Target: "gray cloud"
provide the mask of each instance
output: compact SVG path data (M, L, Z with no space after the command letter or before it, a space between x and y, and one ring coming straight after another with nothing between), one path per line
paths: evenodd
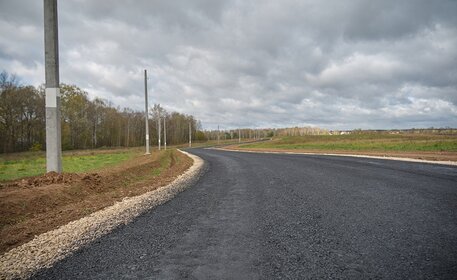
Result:
M169 109L196 115L206 128L249 126L277 127L295 125L314 125L329 128L384 128L457 126L457 2L453 1L361 1L214 1L210 0L178 1L109 1L69 0L59 2L59 23L61 74L62 82L76 84L96 96L111 100L117 105L142 110L142 68L150 71L151 102L160 103ZM41 1L29 0L0 2L0 64L2 69L15 73L25 82L37 85L44 82L42 8Z

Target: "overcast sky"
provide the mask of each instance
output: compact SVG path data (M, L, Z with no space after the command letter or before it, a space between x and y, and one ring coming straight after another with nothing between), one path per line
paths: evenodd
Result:
M111 101L116 105L140 110L144 109L143 69L149 69L150 103L161 103L167 109L196 116L208 130L220 124L223 128L252 127L315 126L332 129L437 127L457 127L457 1L404 0L330 1L297 1L199 0L177 1L166 0L122 1L67 0L59 2L60 75L62 83L74 84L88 91L91 98L100 97ZM44 83L43 16L42 0L0 0L0 69L17 75L24 84L38 85Z

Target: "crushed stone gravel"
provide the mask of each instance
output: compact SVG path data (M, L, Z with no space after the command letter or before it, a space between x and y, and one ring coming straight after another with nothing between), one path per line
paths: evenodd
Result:
M30 277L35 272L41 269L50 267L57 262L83 246L108 233L120 225L129 223L136 217L149 210L170 200L176 195L194 183L200 176L203 169L204 161L197 156L182 151L180 151L193 159L193 164L189 169L170 184L153 191L134 197L126 198L119 202L102 210L80 219L69 223L56 229L39 235L29 242L13 249L0 256L0 279L24 279Z

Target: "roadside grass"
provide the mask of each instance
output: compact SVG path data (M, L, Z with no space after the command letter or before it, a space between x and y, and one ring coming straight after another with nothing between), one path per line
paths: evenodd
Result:
M152 171L152 175L153 177L157 177L161 175L163 171L168 169L173 163L177 161L176 156L175 150L169 149L161 152L159 160L159 167L153 169Z
M135 149L130 150L123 150L110 152L105 150L102 152L95 150L89 152L65 153L62 158L63 171L74 173L86 172L102 168L108 166L112 166L121 163L134 157L139 152ZM44 153L32 153L26 152L13 155L0 155L0 181L4 181L13 180L25 177L35 176L43 174L46 172L46 162Z
M63 168L64 172L68 172L75 173L85 172L102 168L106 166L112 166L122 162L130 159L136 155L132 152L126 152L122 153L101 154L78 156L63 156Z
M291 150L299 149L308 150L323 150L360 151L391 151L414 152L430 151L431 152L457 152L457 136L453 135L393 134L351 134L349 135L319 135L291 136L279 138L269 141L240 145L240 148L280 149Z

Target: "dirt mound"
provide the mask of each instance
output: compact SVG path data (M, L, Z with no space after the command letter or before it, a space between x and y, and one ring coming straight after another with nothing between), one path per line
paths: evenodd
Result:
M100 184L102 177L97 173L89 173L87 174L83 173L79 174L73 173L67 173L59 174L55 172L50 172L43 175L27 178L20 180L10 182L0 183L0 188L7 188L11 187L20 188L34 188L38 187L51 185L56 184L72 184L81 181L86 185L92 185L97 186Z
M82 176L82 180L87 184L92 184L99 185L101 183L102 177L97 173L89 173L91 174L86 174Z
M139 195L167 184L183 172L192 164L192 160L186 156L175 151L168 153L156 153L150 157L139 156L120 165L100 170L96 173L67 173L59 174L51 172L41 176L32 177L14 181L4 182L0 185L0 254L25 242L31 240L34 236L90 214L123 199L125 197ZM166 166L162 166L165 161Z

